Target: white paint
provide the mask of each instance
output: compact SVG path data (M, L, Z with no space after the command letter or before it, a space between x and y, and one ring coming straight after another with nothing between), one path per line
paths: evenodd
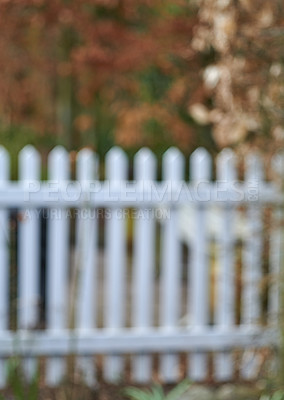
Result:
M161 352L159 374L164 381L173 382L178 380L178 352L189 352L188 375L195 381L205 380L208 369L208 351L214 351L214 379L221 381L232 379L234 368L231 351L234 347L245 348L241 373L244 378L252 378L257 371L258 360L251 349L278 343L279 276L282 263L282 227L277 223L283 216L280 207L274 210L270 247L270 271L273 278L269 291L267 328L259 324L261 313L260 291L263 233L261 204L283 204L282 188L264 181L261 166L257 157L252 156L247 160L246 181L238 186L240 197L233 197L235 201L220 200L216 182L209 181L212 170L210 157L204 149L198 149L191 157L191 180L189 184L183 181L184 169L182 156L177 149L169 149L163 160L163 182L156 182L156 159L148 149L139 150L134 162L134 182L127 182L127 158L119 148L113 148L106 157L106 182L92 181L96 177L96 159L90 150L84 149L77 156L76 182L68 182L70 175L68 154L61 146L53 150L48 159L49 182L40 182L40 159L35 149L28 145L20 154L20 174L18 183L9 181L9 159L6 151L0 147L0 355L0 387L5 385L5 358L16 352L25 358L25 373L30 377L35 369L35 360L40 355L48 357L46 372L47 383L52 386L60 383L65 373L65 356L73 352L77 355L77 368L82 371L86 384L94 386L96 375L93 355L105 354L104 379L115 382L124 374L124 354L133 353L132 374L136 382L145 383L152 380L152 353ZM75 279L69 294L69 207L77 207L86 211L102 206L110 208L110 219L106 219L106 259L104 279L104 328L97 328L97 275L99 227L96 218L78 216L76 224L76 246ZM162 229L160 279L155 286L156 236L154 212L151 218L139 218L134 221L134 254L132 276L131 328L126 328L126 286L127 280L126 221L119 210L134 206L141 212L146 208L163 207L171 211L169 219L159 220ZM19 222L19 295L18 332L9 332L9 223L7 210L12 207L21 208L29 218ZM56 213L48 222L47 265L47 329L43 331L31 330L38 322L39 232L38 208L49 207ZM243 268L244 289L242 298L241 327L235 323L234 242L240 239L244 241ZM188 318L186 326L180 326L181 298L181 244L184 240L190 247L188 294ZM231 184L236 178L233 152L225 149L219 156L217 162L217 178L222 180L226 195L234 195ZM209 241L213 238L218 242L216 296L213 327L209 320ZM240 221L246 220L245 232L239 235L236 227L240 214L236 209L240 204L247 207L246 216ZM159 320L154 322L154 287L160 286ZM70 331L69 308L75 302L75 329ZM190 217L180 229L181 208L191 210ZM186 238L181 229L193 231ZM198 193L203 200L194 197L199 183Z
M105 235L106 245L105 285L104 298L105 296L104 323L105 327L115 331L120 329L125 326L126 278L126 223L125 219L120 217L120 208L112 208L110 217L106 221ZM120 148L113 148L108 153L106 159L106 176L110 183L111 191L120 187L120 182L127 180L127 159L125 154ZM113 355L105 358L104 367L104 378L110 382L117 382L121 377L124 367L124 360L119 356Z
M40 273L40 220L35 210L29 210L25 209L19 211L21 217L19 220L18 265L19 269L18 290L18 328L23 329L35 329L39 321L39 295ZM40 154L32 146L28 145L22 149L19 155L19 178L22 185L26 187L39 182L41 178ZM25 370L27 379L32 381L37 371L37 364L36 360L27 358L25 361ZM24 203L28 206L28 200Z
M263 240L262 236L263 232L262 211L261 206L248 202L246 215L251 231L251 235L247 239L244 245L242 277L242 310L241 323L248 328L259 325L261 316L261 283L262 273L263 251ZM258 155L254 154L249 154L246 160L245 179L248 186L248 190L254 195L261 191L263 183L263 171L261 161ZM244 355L240 374L245 379L254 379L257 373L256 370L258 362L257 356L253 350L248 350Z
M9 312L9 260L9 248L10 244L9 229L9 221L8 210L4 209L0 209L0 334L4 333L8 330L9 318L8 320ZM1 145L0 148L0 187L6 184L4 183L9 180L10 171L10 161L8 153ZM2 359L0 359L0 388L4 387L6 383L6 375L7 363Z
M92 218L92 208L83 208L77 219L76 228L76 242L75 265L73 293L77 301L75 311L75 326L80 331L88 331L95 328L97 311L97 273L98 245L98 226L97 219ZM80 183L83 191L88 188L88 182L97 178L97 166L98 160L90 149L83 149L78 153L77 160L77 179ZM77 367L85 383L90 386L94 386L95 382L95 375L94 360L92 356L85 356L77 359Z
M219 267L217 273L217 281L215 319L215 324L226 332L231 332L235 323L235 315L236 307L234 290L235 290L234 252L235 238L233 230L236 218L234 205L225 204L220 206L220 210L222 218L222 228L218 239ZM235 181L237 177L235 165L235 157L233 151L229 149L225 149L219 155L217 159L217 179L223 182L229 186L229 183ZM222 353L215 356L215 376L218 381L227 381L233 379L234 369L234 364L231 353Z
M189 262L189 276L190 278L188 290L189 310L191 317L191 322L190 326L198 330L206 329L209 322L209 261L208 259L209 249L207 237L207 210L205 202L200 202L195 207L195 213L194 217L195 223L195 234L190 251L191 255ZM194 184L198 185L203 181L205 185L210 180L211 170L211 161L209 153L204 148L198 148L192 155L190 161L191 178ZM199 352L194 352L189 355L189 368L188 372L189 378L195 381L201 381L205 379L208 373L208 356Z
M66 215L67 210L63 209L57 209L57 215L48 221L47 246L47 326L51 333L55 334L67 328L68 326L68 275L69 259L68 255L69 241L69 221ZM58 146L49 154L48 163L48 174L49 180L59 183L69 179L69 159L68 154L64 148ZM65 361L59 357L52 357L47 363L46 380L47 384L51 386L58 385L63 379L65 372Z
M152 326L153 322L154 281L155 255L155 221L153 218L147 219L140 218L135 221L134 236L134 250L133 281L132 320L133 326L142 331L147 331L148 328ZM144 187L150 184L151 181L155 180L156 168L156 161L152 152L146 148L142 148L136 155L134 161L134 179ZM142 383L151 380L152 374L152 357L146 354L142 354L134 357L133 362L133 376L136 381Z
M180 289L181 285L181 244L178 233L178 211L176 207L171 207L169 217L164 222L162 226L162 244L161 253L162 257L161 274L160 322L161 326L172 331L177 325L181 315L181 293ZM172 185L183 180L184 168L184 160L182 154L175 148L171 148L164 154L163 161L163 180L171 183ZM161 357L161 376L164 382L176 382L179 377L179 359L177 355L167 354Z

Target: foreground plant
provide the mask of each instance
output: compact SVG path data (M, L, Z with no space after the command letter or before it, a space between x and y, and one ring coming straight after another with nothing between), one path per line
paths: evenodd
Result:
M180 383L166 395L163 390L163 388L159 385L154 386L151 390L143 390L132 387L125 389L123 393L128 397L133 400L178 400L189 388L190 384L188 380L185 380Z
M37 371L29 383L25 378L21 366L21 362L16 358L9 360L8 367L8 385L11 389L13 396L14 400L38 400L39 396L39 371ZM6 398L0 393L0 400L5 400Z
M265 394L261 395L260 399L258 400L284 400L284 391L282 390L277 390L277 391L270 395Z

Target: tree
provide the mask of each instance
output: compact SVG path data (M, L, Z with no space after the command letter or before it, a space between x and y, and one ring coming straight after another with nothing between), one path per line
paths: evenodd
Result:
M0 43L1 73L1 87L0 102L2 122L8 125L18 123L30 126L41 134L54 132L62 143L72 148L92 143L103 153L114 142L132 147L143 143L158 149L162 144L179 143L185 149L189 150L194 140L193 126L197 126L188 113L188 99L196 92L197 98L199 77L198 66L202 58L188 47L196 21L195 11L187 1L158 1L153 3L146 0L135 2L128 0L112 1L104 0L66 1L26 0L22 1L6 0L0 3L1 26L5 27Z
M282 126L284 117L283 108L283 53L282 46L284 34L283 24L284 11L283 2L277 1L272 2L259 0L252 2L247 0L233 1L229 0L225 1L202 0L200 4L199 23L192 44L193 48L200 51L211 48L215 55L211 63L207 65L203 72L204 85L212 101L209 108L202 104L196 105L197 111L199 106L205 122L212 124L214 138L220 147L228 145L242 147L253 144L266 150L271 150L283 143L284 133Z

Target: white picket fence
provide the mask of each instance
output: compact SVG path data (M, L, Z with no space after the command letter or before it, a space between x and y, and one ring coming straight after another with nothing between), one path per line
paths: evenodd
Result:
M19 152L19 181L11 181L9 177L9 156L5 149L0 148L0 387L6 384L7 359L12 355L22 356L25 373L29 379L36 372L38 356L44 356L46 381L50 385L58 385L66 373L66 355L76 355L76 366L86 383L94 385L97 375L96 355L103 355L103 376L106 381L115 382L124 376L126 360L131 366L132 379L136 382L149 382L156 375L166 382L175 382L182 378L180 354L188 354L183 372L195 382L208 379L209 365L216 381L233 380L237 367L242 378L251 380L259 371L259 354L256 349L278 347L279 276L282 262L281 206L283 198L278 184L266 182L260 158L256 154L247 158L244 181L238 181L235 154L227 148L217 157L216 180L210 181L213 170L210 155L202 148L195 150L190 159L190 182L184 180L185 162L181 153L173 147L163 155L162 180L157 181L156 159L150 150L143 148L134 157L134 179L128 182L128 159L120 148L112 148L106 156L105 181L99 180L97 156L86 148L77 153L76 176L72 181L69 156L64 148L56 147L48 156L48 181L41 181L41 161L38 152L30 145ZM10 228L9 213L11 208L18 208L17 253L17 330L11 330L10 283ZM37 330L39 319L39 281L41 270L40 260L43 249L40 244L41 224L40 211L48 208L46 255L46 327ZM127 239L131 211L133 226L133 250L127 251ZM76 216L74 244L70 246L71 214ZM273 161L276 173L283 171L283 158L277 155ZM237 274L241 278L240 292L237 297ZM264 226L265 212L269 214L269 228ZM241 351L240 361L236 362L234 350ZM104 208L104 225L98 216ZM105 246L99 245L103 229ZM188 232L184 222L189 211ZM158 356L158 366L154 367L153 358ZM183 258L188 249L185 269ZM265 243L270 250L264 255ZM264 266L264 259L268 259L268 268ZM244 233L238 233L238 223ZM214 238L209 235L213 228Z

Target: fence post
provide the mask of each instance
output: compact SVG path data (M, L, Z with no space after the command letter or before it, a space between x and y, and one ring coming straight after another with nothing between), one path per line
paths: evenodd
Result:
M9 326L9 248L10 244L9 229L9 214L7 209L0 209L0 332L4 332L8 330ZM8 183L10 172L10 160L9 155L6 149L0 146L0 187ZM0 388L5 387L7 375L6 374L7 362L0 358Z
M68 298L67 294L68 280L68 271L69 225L67 213L68 202L65 208L51 208L47 228L47 290L47 327L50 334L58 334L68 326L67 315L68 317ZM55 190L66 181L69 179L69 155L63 147L58 146L50 152L48 159L48 175L51 185L55 184ZM54 386L60 383L65 373L65 360L61 357L52 357L47 361L46 380L48 385Z
M241 323L246 328L250 328L259 325L261 314L261 288L263 248L263 229L261 205L252 202L248 203L246 216L250 232L244 245L242 276L242 296ZM246 159L245 178L245 182L247 186L247 192L252 201L256 200L255 196L259 196L259 192L262 190L263 180L263 170L260 158L257 154L249 154ZM249 380L255 378L258 361L258 356L254 351L249 349L244 352L240 373L242 377Z
M169 218L163 221L162 226L161 269L161 284L160 311L160 321L161 325L164 329L173 330L178 326L178 321L181 315L181 269L182 265L181 254L181 245L179 237L179 210L174 203L170 210L170 214ZM171 185L171 189L178 188L178 184L182 181L184 174L184 160L182 155L178 149L174 148L170 148L163 156L163 181L167 184ZM170 354L166 354L161 356L161 373L162 379L166 382L177 382L179 374L179 359L178 355Z
M126 284L126 264L127 260L126 249L126 222L121 212L122 205L117 198L117 205L110 210L110 214L106 221L106 229L105 233L106 247L105 291L105 308L104 321L105 327L114 331L120 329L125 326ZM106 160L106 176L109 181L110 189L110 193L120 193L127 178L128 166L126 155L120 148L114 147L107 153ZM105 357L104 370L104 376L107 381L114 382L120 380L124 367L124 361L122 356L115 355Z
M283 376L284 366L284 316L283 311L284 294L283 285L284 240L284 230L283 226L284 218L283 204L277 204L272 211L271 223L270 246L270 252L269 256L270 262L270 270L269 268L270 281L268 299L268 322L270 327L276 330L280 337L280 350L279 358L275 362L277 368L272 371L277 373L280 382L282 385L284 374ZM284 153L277 153L272 160L272 168L274 173L276 174L277 182L275 186L277 192L283 195Z
M19 242L18 265L19 269L18 280L18 328L27 330L36 328L39 321L39 297L40 275L40 219L36 209L28 209L29 203L28 197L25 204L22 205L27 207L20 211L20 215L18 237ZM40 155L33 146L28 145L22 149L19 155L19 176L20 184L29 189L30 185L34 185L39 184L41 177ZM24 364L24 371L26 376L29 380L33 379L36 373L37 363L37 359L26 358Z
M135 221L134 236L134 248L133 293L133 302L132 319L134 328L146 331L153 323L154 280L155 280L154 270L155 266L155 220L151 215L147 219L144 214L144 218L139 218ZM156 172L156 161L152 152L148 148L143 148L135 155L134 164L134 179L144 188L150 187L151 182L155 180ZM147 354L139 354L133 358L133 376L136 381L140 383L149 382L152 376L152 357ZM142 214L147 212L145 206L138 206Z
M195 233L191 248L191 256L189 262L190 283L189 288L189 306L192 328L198 331L206 330L209 322L209 276L208 269L209 259L208 251L209 253L207 226L208 204L205 199L199 199L194 206L195 212ZM209 154L204 148L199 148L191 155L190 162L190 172L192 181L195 185L196 189L196 197L200 193L202 188L209 192L208 182L211 176L211 159ZM208 373L208 357L206 354L196 353L190 353L189 366L189 377L195 381L201 381L205 379Z
M216 301L215 314L215 322L218 329L225 332L230 332L235 323L235 289L234 258L235 230L233 229L235 225L235 204L227 202L218 204L222 221L218 234L218 249L219 261L217 273ZM223 185L223 189L227 190L228 201L229 199L229 192L237 178L235 163L235 156L232 150L228 149L224 149L218 156L217 161L217 179L219 184ZM234 365L231 353L220 353L215 355L215 376L218 381L225 381L232 379Z
M76 301L75 328L81 333L87 332L95 328L97 301L97 271L98 249L98 222L95 214L95 210L89 207L78 209L79 213L76 223L76 247L74 273L74 290L71 290ZM90 184L92 180L97 179L98 159L90 149L82 149L77 156L77 180L80 184L82 193L91 189ZM93 356L81 356L77 358L77 369L82 373L82 377L87 385L92 386L95 384L95 375L94 360ZM78 290L75 289L78 284Z

